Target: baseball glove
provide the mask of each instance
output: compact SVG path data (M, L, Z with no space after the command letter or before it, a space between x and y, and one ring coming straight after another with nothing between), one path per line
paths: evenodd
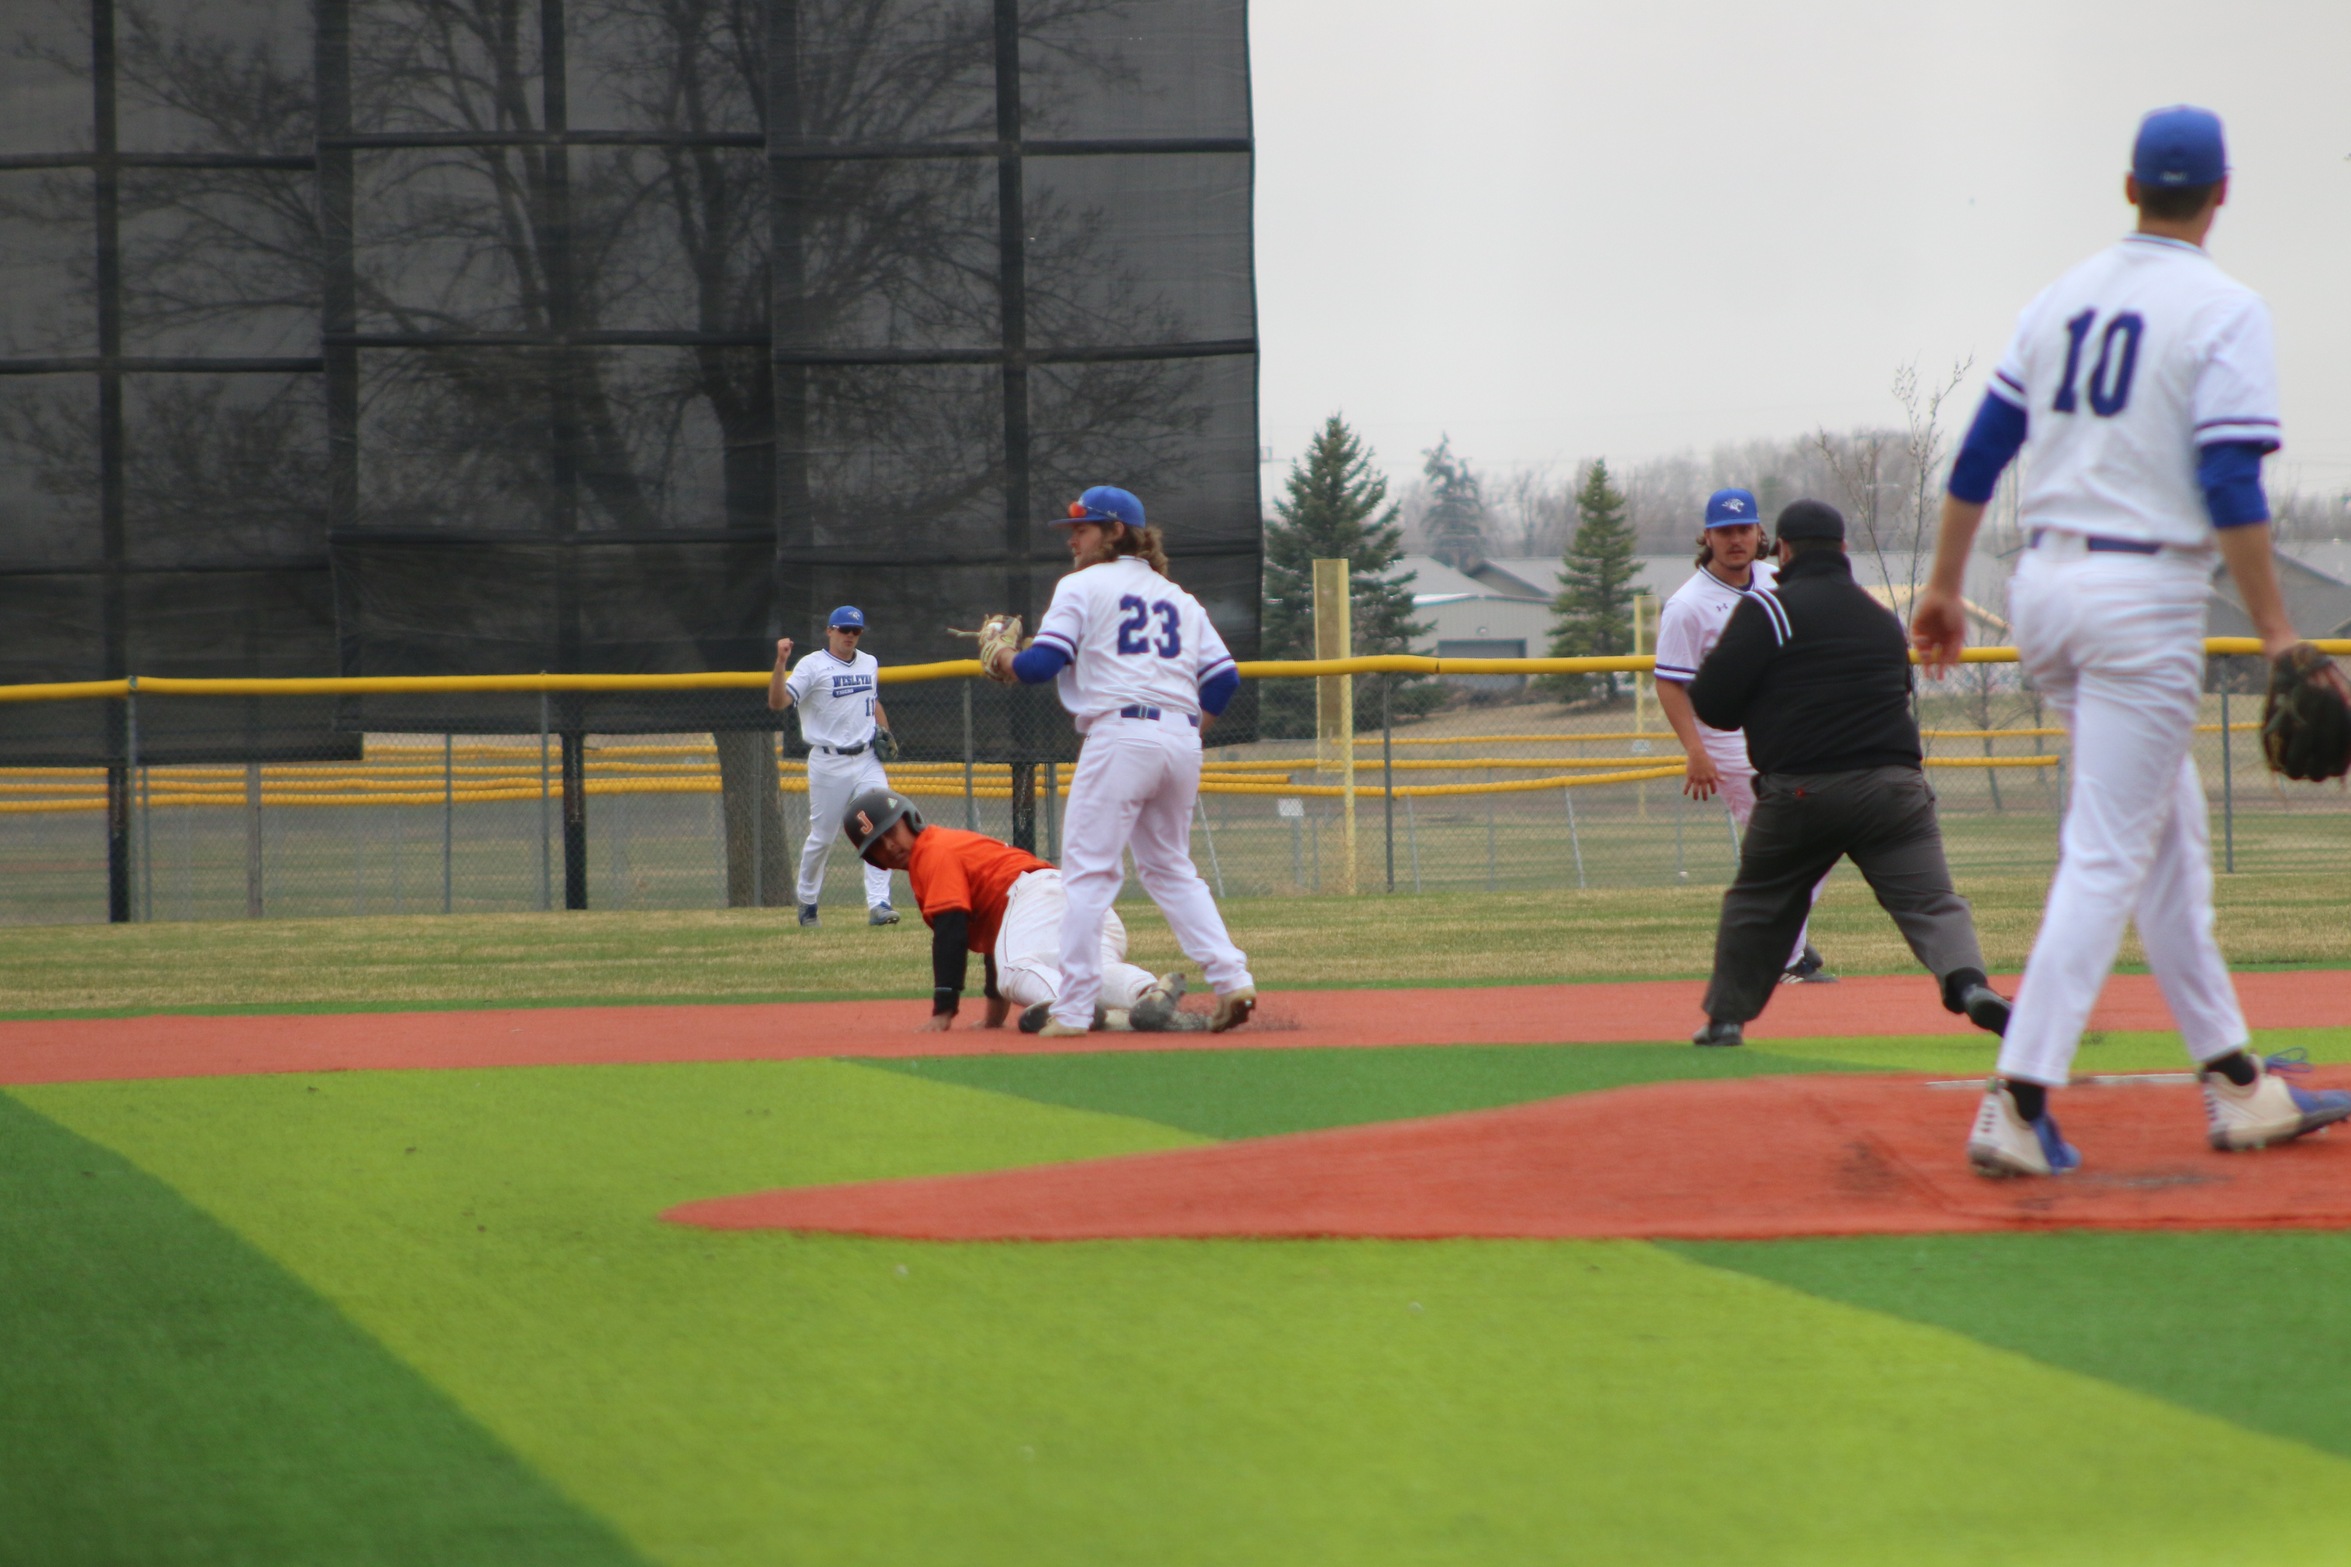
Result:
M885 728L877 728L871 740L871 750L876 760L885 764L896 762L900 754L900 746L892 732Z
M2339 777L2351 768L2351 705L2330 657L2308 642L2296 643L2273 662L2261 729L2262 750L2271 770L2297 780L2316 781Z
M1023 621L1018 615L991 614L983 623L979 632L978 656L989 678L1008 684L1018 683L1008 664L998 669L997 656L1000 651L1018 652L1022 645Z

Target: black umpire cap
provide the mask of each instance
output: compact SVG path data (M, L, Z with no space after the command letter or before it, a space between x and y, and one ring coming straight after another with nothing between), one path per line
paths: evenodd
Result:
M1800 499L1785 507L1777 519L1776 536L1782 540L1830 540L1842 542L1846 537L1845 520L1835 508L1817 500Z

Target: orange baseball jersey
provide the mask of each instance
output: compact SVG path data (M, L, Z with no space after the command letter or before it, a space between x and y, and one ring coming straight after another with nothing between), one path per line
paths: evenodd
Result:
M928 826L916 836L906 869L915 899L928 925L941 913L960 910L969 912L969 949L983 954L991 951L1006 908L1010 886L1029 871L1051 868L1049 863L1025 851L976 832Z

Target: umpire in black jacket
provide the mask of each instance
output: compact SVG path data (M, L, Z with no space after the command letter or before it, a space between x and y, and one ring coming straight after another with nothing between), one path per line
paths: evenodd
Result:
M1969 904L1953 889L1910 703L1913 679L1908 638L1897 618L1854 582L1841 514L1821 502L1800 499L1781 512L1777 525L1780 566L1776 586L1749 592L1687 690L1697 717L1712 728L1743 731L1756 774L1756 802L1735 881L1725 893L1699 1045L1740 1045L1742 1025L1763 1011L1809 909L1811 890L1841 857L1851 857L1919 960L1941 981L1944 1006L1996 1034L2006 1027L2009 1004L1989 987Z

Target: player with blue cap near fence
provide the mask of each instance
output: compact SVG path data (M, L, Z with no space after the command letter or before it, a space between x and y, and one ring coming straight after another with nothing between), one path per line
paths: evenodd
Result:
M834 832L849 802L864 791L890 787L882 763L894 758L896 749L878 693L878 660L859 646L867 623L858 606L842 604L827 617L826 645L790 666L793 641L780 639L768 694L770 709L797 708L808 753L809 830L799 862L797 894L799 925L814 926ZM867 862L863 870L870 925L894 925L901 918L890 903L891 872Z

